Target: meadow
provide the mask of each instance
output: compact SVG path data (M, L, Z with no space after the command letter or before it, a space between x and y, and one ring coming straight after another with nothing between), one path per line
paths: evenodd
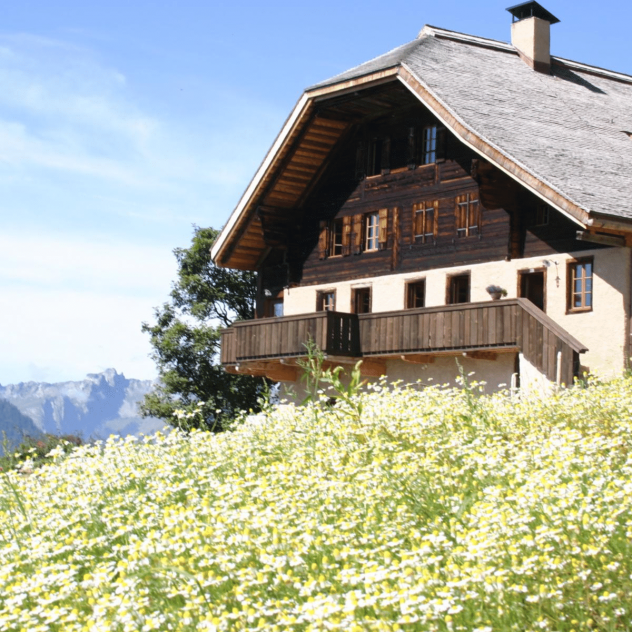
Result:
M563 390L551 397L518 399L505 393L482 397L476 384L464 389L377 384L361 395L348 394L331 406L323 395L316 404L275 406L221 434L175 432L140 440L114 440L75 448L68 454L57 447L41 468L26 460L18 469L0 474L0 630L44 631L255 630L365 631L422 630L451 632L632 630L632 378Z

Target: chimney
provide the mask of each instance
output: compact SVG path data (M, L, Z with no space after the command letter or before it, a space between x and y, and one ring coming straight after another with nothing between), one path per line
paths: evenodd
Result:
M521 57L532 69L550 75L550 25L560 21L536 1L529 1L506 9L513 15L511 35L511 43L518 51Z

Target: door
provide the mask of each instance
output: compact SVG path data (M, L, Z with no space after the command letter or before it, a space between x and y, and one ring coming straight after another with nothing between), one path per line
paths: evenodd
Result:
M531 269L519 272L519 291L518 295L529 300L541 310L545 311L545 270L535 270Z

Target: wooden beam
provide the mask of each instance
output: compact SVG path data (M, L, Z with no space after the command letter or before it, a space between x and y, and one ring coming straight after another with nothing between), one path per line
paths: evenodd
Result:
M401 359L405 362L417 364L429 364L434 363L435 357L431 355L425 354L408 354L404 355L400 355Z
M380 377L386 374L386 361L378 358L365 358L360 366L360 370L362 375L368 377Z
M297 367L290 366L279 364L266 370L265 376L273 381L282 382L296 382L298 378L298 371Z
M576 236L578 240L583 241L605 245L622 247L626 245L626 237L622 235L609 235L587 231L577 231Z
M282 381L295 382L298 378L298 368L295 366L283 364L279 361L266 361L262 362L244 362L237 365L230 365L224 367L226 371L232 374L250 375L256 377L266 377L273 381Z
M489 351L469 351L463 353L463 356L467 357L471 359L479 360L496 361L498 357L498 353Z

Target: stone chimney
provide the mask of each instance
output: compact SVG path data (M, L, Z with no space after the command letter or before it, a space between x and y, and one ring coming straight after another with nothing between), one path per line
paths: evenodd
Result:
M522 59L533 69L539 72L549 74L551 65L550 50L550 26L560 21L536 1L530 1L506 9L513 15L511 35L511 43L518 51Z

